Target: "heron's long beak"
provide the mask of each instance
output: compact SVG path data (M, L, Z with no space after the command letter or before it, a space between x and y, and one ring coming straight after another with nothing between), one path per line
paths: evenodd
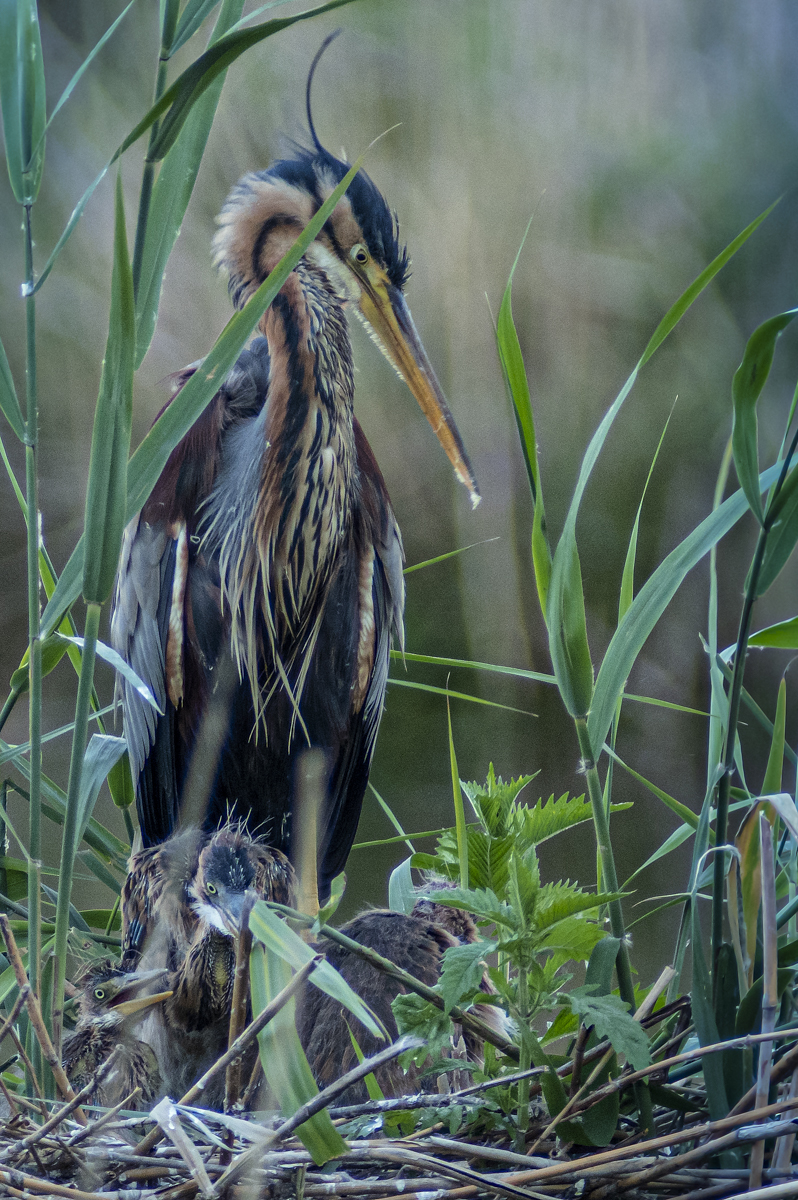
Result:
M472 506L476 507L481 498L464 445L445 398L417 332L402 292L385 278L382 272L372 263L360 276L362 287L359 308L389 360L407 384L426 416L454 468L456 475L469 491Z
M147 995L116 1003L112 1005L114 1012L118 1013L124 1016L128 1016L168 999L174 994L171 990L167 990L154 994Z

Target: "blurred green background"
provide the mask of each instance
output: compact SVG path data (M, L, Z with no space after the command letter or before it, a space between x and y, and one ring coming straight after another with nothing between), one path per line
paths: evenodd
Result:
M321 62L314 86L314 119L320 138L334 152L356 157L376 136L397 125L368 152L367 169L396 212L412 257L409 304L469 449L484 498L475 513L412 398L359 328L352 328L358 365L356 409L383 469L404 535L408 565L477 542L475 549L408 577L407 649L548 671L551 667L529 564L531 512L523 466L494 348L492 324L525 224L536 213L515 279L514 311L532 388L550 530L557 537L586 443L665 311L698 272L756 215L782 194L775 212L710 288L646 370L615 426L586 496L578 529L594 661L598 663L614 628L621 570L636 506L663 425L677 400L643 515L637 584L707 512L731 421L730 382L750 332L763 319L795 304L798 8L788 0L616 0L546 3L541 0L361 0L348 8L289 29L244 56L230 69L195 194L168 269L156 335L135 383L134 443L140 439L167 396L166 376L207 352L231 313L225 285L209 263L214 217L237 177L278 157L287 137L305 142L304 89L308 66L323 37L339 24L345 30ZM57 568L63 566L81 531L92 420L107 329L111 259L113 181L110 174L93 198L38 301L43 532ZM48 134L44 182L33 220L40 269L85 188L150 103L158 45L156 4L140 0L82 82ZM451 712L461 777L484 779L490 760L503 776L540 770L527 797L582 791L575 736L553 689L472 672L451 671L450 687L524 710L524 714L454 701ZM409 831L432 829L452 821L445 701L441 696L391 685L371 779ZM706 630L707 571L704 563L687 580L638 660L629 689L704 709L707 702L706 664L698 635ZM705 721L627 704L619 738L620 753L648 778L697 810L705 789ZM53 0L40 4L49 110L84 57L123 6L103 0ZM0 478L0 677L9 678L26 645L25 531L8 481ZM3 259L0 326L15 380L24 389L21 222L5 176L0 184ZM677 824L650 794L618 773L615 798L635 801L612 825L620 878L628 876ZM733 642L754 529L750 520L720 547L721 645ZM798 365L795 332L784 338L762 406L761 461L773 461ZM388 872L407 852L396 845L352 852L345 912L386 901ZM545 876L596 879L592 828L543 847ZM633 958L647 976L670 956L676 909L641 925ZM45 730L71 720L76 682L66 659L45 683ZM686 883L687 850L639 879L626 911L634 919L640 897L672 892ZM796 570L792 563L756 611L755 628L796 613ZM746 682L769 713L786 656L756 655ZM137 144L121 163L129 217L135 212L143 149ZM767 746L757 729L743 728L751 787L760 782ZM446 686L446 669L394 664L396 679ZM70 749L65 738L46 747L45 770L64 786ZM393 832L368 795L358 837L367 841ZM26 740L26 708L20 703L3 733L11 741ZM205 29L178 55L175 72L202 50ZM96 814L121 833L122 820L103 796ZM1 431L20 479L23 456L6 426ZM98 687L110 699L113 675L99 663ZM24 829L24 808L14 800L11 811Z

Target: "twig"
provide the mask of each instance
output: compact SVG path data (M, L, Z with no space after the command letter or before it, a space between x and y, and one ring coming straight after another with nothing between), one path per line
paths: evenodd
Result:
M234 1060L281 1009L301 986L323 959L319 954L306 963L292 978L286 986L263 1011L254 1018L232 1046L219 1058L178 1102L182 1106L191 1106L198 1100L209 1083ZM161 1133L157 1125L135 1148L137 1154L146 1155L161 1139Z
M106 1076L115 1064L120 1052L121 1047L117 1046L83 1089L51 1116L47 1122L20 1140L0 1151L0 1161L4 1161L26 1151L50 1133L70 1115L83 1101L88 1099L97 1086Z
M260 1056L258 1054L253 1065L249 1080L240 1101L240 1106L243 1111L248 1111L250 1105L263 1073L263 1068Z
M29 990L26 999L26 1004L31 1024L38 1040L45 1058L49 1065L56 1083L64 1098L68 1101L74 1100L75 1094L56 1054L43 1019L39 1002L33 990ZM29 986L29 981L6 914L0 912L0 925L17 981L21 990ZM79 1106L75 1108L75 1119L84 1125L88 1123L86 1115Z
M130 1102L139 1096L141 1092L141 1088L137 1086L121 1101L88 1126L76 1132L66 1145L71 1147L79 1143L89 1136L94 1134L117 1116L119 1112L130 1107ZM115 1158L117 1153L115 1150Z
M573 1111L576 1104L610 1061L615 1053L615 1049L611 1046L595 1067L583 1085L574 1090L564 1106L552 1119L530 1148L531 1155L563 1120ZM665 968L634 1015L634 1020L639 1022L650 1016L657 999L666 989L676 973L671 966ZM637 1071L637 1078L630 1077L626 1086L634 1086L646 1076ZM591 1096L591 1106L594 1101Z
M246 1024L246 1008L249 995L249 960L252 943L252 934L249 928L249 917L256 898L254 893L245 897L241 915L239 931L236 938L236 954L235 969L228 1036L228 1050L235 1044ZM224 1112L229 1113L237 1102L240 1096L242 1064L241 1057L237 1056L228 1063L226 1070L224 1106Z
M328 1105L330 1101L367 1075L375 1071L407 1050L414 1049L424 1044L419 1038L406 1035L389 1046L363 1061L332 1084L323 1089L310 1101L303 1105L299 1109L259 1143L240 1155L235 1162L228 1167L218 1182L219 1192L259 1162L264 1153L273 1145L283 1140L308 1119Z
M791 1135L780 1139L777 1149L773 1157L771 1167L777 1174L788 1174L790 1170L792 1154L796 1135ZM798 1068L793 1071L787 1093L787 1098L798 1099Z

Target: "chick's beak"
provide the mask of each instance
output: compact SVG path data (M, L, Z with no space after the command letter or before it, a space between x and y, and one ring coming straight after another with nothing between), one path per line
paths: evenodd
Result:
M137 997L112 1004L114 1011L124 1016L129 1016L170 998L174 993L170 990L166 990L158 993Z
M454 468L456 475L469 491L472 507L476 507L481 498L464 445L445 398L417 332L402 291L389 282L383 271L372 261L359 275L361 284L360 311L373 332L386 356L407 384L426 416Z

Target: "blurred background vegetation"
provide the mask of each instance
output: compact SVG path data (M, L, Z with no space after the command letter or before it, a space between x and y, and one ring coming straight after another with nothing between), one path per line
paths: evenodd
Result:
M398 125L368 153L367 169L396 211L413 260L410 305L472 457L484 499L475 514L412 398L359 328L355 330L358 415L381 463L403 532L408 565L478 542L464 554L408 576L407 650L549 671L547 644L529 565L530 504L520 451L494 348L492 324L526 221L536 213L515 279L514 310L533 393L549 524L558 533L586 442L669 304L740 229L782 193L780 206L708 290L642 377L618 421L589 488L578 531L594 660L599 658L614 628L621 569L634 512L662 427L679 396L644 509L637 584L707 512L731 422L730 383L750 332L763 319L795 304L798 9L788 0L605 0L600 4L530 0L360 0L337 13L297 25L246 54L230 69L203 167L168 271L155 339L135 382L134 444L141 438L167 396L166 376L208 351L231 313L224 282L212 271L209 248L216 212L241 173L268 165L288 138L305 141L304 89L308 66L323 37L339 24L345 31L322 61L314 87L314 119L323 143L353 159L382 131ZM43 532L57 568L63 566L82 528L91 428L107 328L113 223L111 174L96 193L38 300ZM35 227L40 268L79 197L148 104L158 46L156 5L139 0L51 128ZM553 688L454 670L449 685L525 712L453 702L453 727L461 777L484 780L490 760L502 776L540 770L527 797L582 791L575 735ZM445 699L397 685L390 690L372 778L407 830L433 829L452 822ZM706 626L706 569L698 568L683 587L638 661L629 690L706 709L707 673L699 636ZM627 703L619 739L620 754L640 772L697 811L705 789L705 720ZM50 106L123 5L109 0L43 0L40 6ZM25 529L9 484L0 479L0 671L7 679L26 646ZM636 802L612 824L620 878L628 876L675 827L676 819L645 790L619 776L615 798ZM23 382L22 241L17 208L5 177L0 184L3 256L0 325L15 380ZM754 530L751 517L720 549L721 645L733 642ZM388 870L408 853L402 844L352 852L345 912L386 901ZM798 359L795 332L787 335L761 408L762 462L774 458ZM589 827L542 849L545 876L595 881L593 833ZM76 680L65 658L45 684L44 730L72 720ZM647 973L671 953L672 909L643 924L634 960ZM755 628L795 613L796 569L791 563L757 610ZM686 858L675 857L640 878L629 904L686 885ZM783 659L758 656L745 682L770 714ZM445 687L445 668L395 664L395 678ZM135 208L143 149L139 144L122 161L129 213ZM45 772L64 784L70 743L66 738L45 747ZM358 837L367 841L393 832L368 795ZM26 712L21 702L3 734L13 742L26 740ZM749 764L767 756L765 736L744 728ZM103 799L95 814L123 834L121 816ZM198 53L205 31L177 57L175 73ZM112 672L98 663L97 686L110 699ZM20 479L23 461L12 436L7 443Z

